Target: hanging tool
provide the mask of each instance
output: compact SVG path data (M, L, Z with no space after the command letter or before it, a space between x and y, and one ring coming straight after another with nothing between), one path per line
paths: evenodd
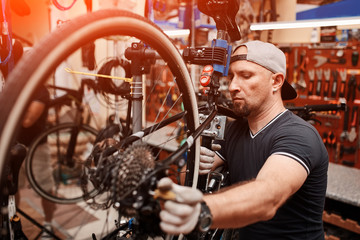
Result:
M346 59L344 58L327 58L327 63L336 64L346 64Z
M327 61L327 57L322 56L318 55L314 56L313 58L316 62L314 66L316 68L317 68L326 63Z
M343 98L345 95L345 91L346 83L347 73L346 69L338 69L341 81L339 96L339 97Z
M326 63L335 64L346 64L346 59L344 58L328 58L324 56L317 55L312 58L317 62L314 65L315 68L317 68L321 66Z
M352 75L360 75L360 69L347 69L347 74Z
M359 58L359 52L357 51L353 51L351 56L352 66L355 66L353 67L357 66Z
M347 107L346 110L344 112L343 126L343 130L341 134L340 135L340 141L343 142L347 140L348 140L348 124L349 114L349 110Z
M289 52L283 51L285 55L286 61L286 75L288 78L289 74Z
M314 83L315 71L314 69L310 69L308 72L309 80L309 86L308 95L313 95Z
M338 82L337 77L338 79L338 74L337 70L333 70L332 72L333 78L333 82L331 90L331 97L334 98L336 97L337 91L337 86Z
M343 146L342 144L340 151L340 158L341 158L345 155L354 155L356 152L356 148L352 146ZM354 167L354 161L347 159L342 159L341 162L341 164L345 166Z
M360 92L360 83L357 87L357 91L358 89Z
M297 74L298 60L298 50L299 49L295 48L294 53L294 60L293 75L293 81L292 86L296 89L297 80L298 72Z
M331 149L334 148L335 148L336 144L335 145L336 141L336 137L333 131L328 131L330 132L326 135L328 136L327 139L327 144Z
M356 88L357 84L356 77L355 75L351 75L348 82L348 88L347 101L354 101L356 94Z
M290 61L289 56L290 56L291 48L289 47L280 47L280 49L284 52L286 60L286 75L288 79L290 75L289 72L289 65Z
M327 135L326 143L326 147L327 145L330 151L329 152L329 156L332 156L333 154L333 150L336 146L336 137L333 131L329 131L326 135ZM334 158L336 157L335 155Z
M350 130L348 135L348 139L350 142L354 142L355 138L356 140L357 134L356 130L357 120L358 106L353 106L352 113L351 129Z
M318 69L316 70L317 80L316 91L316 95L320 96L321 94L322 77L323 70L322 69Z
M324 97L328 97L329 90L330 80L331 74L331 70L329 69L325 69L327 70L324 70L325 83L324 88Z
M341 147L341 143L339 142L336 143L336 148L334 156L334 162L337 163L338 163L340 159L340 155L341 149L340 151Z
M306 56L306 50L302 50L300 56L300 65L299 69L300 73L299 81L297 82L298 86L300 86L301 89L306 89L306 83L304 77L306 69L307 61L308 63L308 58Z
M325 132L323 134L323 142L326 148L327 147L328 147L327 141L328 137L328 133L326 132Z
M336 56L340 58L344 56L344 50L342 49L340 49L336 52Z

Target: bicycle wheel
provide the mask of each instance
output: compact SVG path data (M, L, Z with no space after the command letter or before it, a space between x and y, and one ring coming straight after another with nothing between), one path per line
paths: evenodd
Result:
M41 196L56 203L63 204L69 204L78 202L84 199L80 184L80 180L85 160L90 154L97 134L97 130L87 125L78 126L73 123L65 123L53 127L40 134L30 146L25 161L26 173L29 181L34 190ZM71 160L68 160L66 155L69 147L70 138L76 128L76 142L74 148L74 153ZM90 190L91 193L91 186L89 186Z
M180 147L179 143L199 126L195 91L186 66L181 57L178 50L169 38L154 24L144 18L129 12L117 10L104 10L82 16L61 26L45 38L31 50L31 52L22 59L9 77L4 90L0 97L0 102L3 107L0 119L0 169L3 169L10 147L15 140L18 126L32 95L36 93L37 87L51 80L57 71L63 71L69 61L75 62L72 66L74 71L81 69L81 61L80 56L81 48L89 43L95 43L96 49L96 66L100 66L104 59L111 57L124 58L126 47L134 43L142 43L154 50L161 56L161 60L156 60L156 65L150 64L150 70L145 74L142 83L144 93L142 104L144 113L140 115L143 119L142 123L144 128L166 120L180 112L185 113L183 117L162 128L152 128L152 134L147 136L143 141L155 152L154 159L160 162L170 152ZM199 156L198 142L197 140L187 155L187 163L195 165L194 170L198 168L198 160L194 160L193 156ZM117 106L119 96L104 95L104 103L108 105L112 103ZM111 222L102 221L103 227L95 226L103 232L113 229ZM118 113L118 117L127 119L129 115L128 109ZM196 186L197 172L193 172L192 186ZM68 77L73 80L80 80L81 76L76 74ZM77 240L81 234L81 230L76 230ZM176 171L167 171L177 176ZM120 74L113 70L112 75ZM118 84L117 79L111 79ZM89 230L84 231L89 235ZM107 218L107 213L103 214ZM105 51L107 55L103 56Z

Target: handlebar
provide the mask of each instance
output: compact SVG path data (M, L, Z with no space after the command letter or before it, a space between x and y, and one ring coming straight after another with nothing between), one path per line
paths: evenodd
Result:
M345 103L340 103L342 104L333 104L313 105L307 105L300 107L288 107L289 110L293 111L297 115L303 119L307 121L312 120L321 124L322 123L318 120L314 118L314 112L334 111L338 111L343 110L344 112L347 108L347 107Z
M74 89L63 87L61 87L49 84L46 85L47 88L51 88L56 90L60 90L66 92L65 94L61 96L51 100L48 104L48 107L51 107L56 106L61 104L64 105L71 105L71 102L75 100L75 102L80 103L82 102L82 100L84 93L84 87L85 85L92 89L96 92L97 87L96 86L96 82L92 79L82 79L81 82L81 87L78 89Z
M324 111L333 111L346 110L346 105L345 103L342 103L338 104L331 104L313 105L307 105L299 107L287 107L289 110L294 111L312 112L319 111L317 112Z

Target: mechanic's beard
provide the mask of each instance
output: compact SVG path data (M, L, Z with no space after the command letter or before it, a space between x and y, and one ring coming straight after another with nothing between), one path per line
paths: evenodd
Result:
M233 110L237 116L242 117L248 117L250 114L250 110L246 104L242 104L238 103L234 102L236 103L233 103Z

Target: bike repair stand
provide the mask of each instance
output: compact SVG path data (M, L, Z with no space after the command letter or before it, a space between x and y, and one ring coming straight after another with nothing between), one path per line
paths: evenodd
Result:
M211 62L213 65L206 65L203 69L200 79L200 84L206 89L205 92L207 99L206 105L199 107L199 121L201 125L206 124L205 128L201 135L202 137L202 141L201 145L211 150L220 150L218 147L213 149L213 140L222 140L224 137L224 133L226 121L226 116L218 116L217 100L220 94L219 90L221 77L227 76L231 53L232 48L226 41L227 36L224 30L218 30L218 34L217 39L214 40L211 48L197 48L193 49L189 48L184 50L183 56L186 61L197 64L207 63ZM217 169L217 171L212 171L205 175L199 175L197 187L199 189L204 193L209 193L219 189L224 179L224 175L221 173L222 169ZM213 234L221 234L221 231L211 231L204 233L195 232L188 236L191 239L210 239ZM209 60L202 56L210 56ZM213 119L210 123L208 119Z
M148 49L141 41L136 43L132 43L131 47L130 47L125 50L125 57L131 61L131 73L133 77L131 84L133 108L133 120L132 124L133 128L133 133L141 131L142 127L142 119L141 112L143 111L138 111L138 109L142 109L143 92L142 81L142 75L150 72L151 65L155 63L156 58L156 54L154 50Z
M17 144L11 149L10 158L10 165L5 167L6 169L3 175L5 177L1 181L2 185L1 186L1 192L0 196L1 200L1 214L2 218L1 239L8 240L26 240L28 239L22 230L22 227L20 217L15 213L18 212L33 224L38 227L42 231L34 238L38 240L43 232L47 232L50 236L57 240L61 240L60 238L40 224L34 219L25 213L20 209L16 207L15 200L15 195L18 190L18 182L19 172L22 164L26 156L27 152L26 147L21 144Z
M220 86L219 82L221 77L227 76L229 67L232 48L228 43L229 38L232 42L240 40L241 38L240 30L236 23L235 18L239 8L239 4L238 1L213 0L199 0L197 4L199 11L213 18L216 24L217 36L213 41L211 47L202 47L188 48L184 49L183 56L185 61L192 64L205 65L200 81L203 87L208 87L207 94L208 99L204 112L200 114L200 124L204 123L209 116L215 116L218 110L216 105L217 99L220 94L218 90ZM212 145L212 141L217 138L221 139L223 136L226 119L226 117L216 116L208 128L202 133L202 145L210 149ZM202 176L200 176L198 186L202 191L206 191L207 185L207 180L204 180ZM193 168L195 166L189 166L189 168Z
M227 76L231 53L232 48L225 39L227 37L224 30L218 30L218 34L217 39L213 40L212 47L204 48L205 47L197 48L189 48L185 49L183 54L184 60L193 64L197 64L202 65L206 63L212 62L212 65L206 65L203 70L200 79L200 83L205 89L206 87L205 93L207 96L207 101L206 105L199 108L200 124L204 124L205 120L210 116L216 115L218 110L216 105L218 96L219 96L220 78L224 76ZM202 143L201 145L209 149L212 149L212 143L214 139L223 140L226 120L226 116L215 116L211 123L202 133ZM198 188L203 192L207 191L208 176L199 176ZM210 56L210 59L203 56Z
M218 96L220 95L218 90L220 85L219 81L222 74L214 69L211 65L206 65L203 70L200 80L201 85L204 87L209 87L209 90L206 90L207 98L208 96L207 103L204 108L199 109L200 111L199 115L200 119L199 120L202 125L205 120L211 113L213 111L217 112L217 108L216 104ZM202 141L201 145L211 150L217 151L220 150L220 145L213 145L213 140L223 140L226 121L226 116L220 116L216 115L209 125L202 133ZM198 188L203 192L208 192L208 186L210 174L199 176Z

